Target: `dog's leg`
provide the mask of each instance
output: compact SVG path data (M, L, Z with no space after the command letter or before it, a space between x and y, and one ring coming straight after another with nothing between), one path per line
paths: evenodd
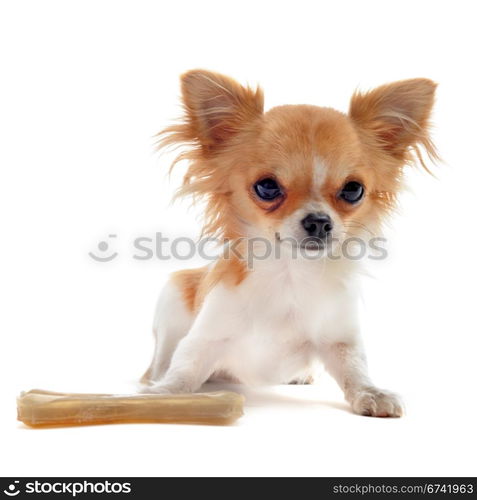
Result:
M150 385L156 383L163 377L169 367L173 354L176 349L179 342L188 332L193 322L193 316L184 303L183 299L177 286L170 281L164 288L159 298L156 308L153 330L155 339L155 347L152 361L148 369L141 379L141 384Z
M377 388L369 379L365 355L359 342L339 342L322 345L319 352L327 370L335 379L343 391L346 399L351 405L354 412L361 415L380 417L399 417L403 415L403 405L398 395L391 392Z
M196 391L217 370L225 369L220 362L234 332L241 327L241 317L234 308L237 303L229 296L233 293L222 289L218 285L206 298L198 315L189 332L179 343L174 353L168 369L161 380L145 389L147 392L160 393L184 393ZM235 317L235 321L230 319Z
M155 345L153 358L149 367L140 380L141 384L150 385L159 381L165 374L170 364L171 359L179 341L187 333L186 329L181 336L171 334L171 332L166 329L161 329L160 331L154 332L155 338Z
M159 393L168 393L175 394L193 392L200 388L203 383L208 379L215 370L218 353L216 342L210 340L194 332L194 336L186 336L179 344L173 356L170 366L165 375L159 382L148 387L146 392Z

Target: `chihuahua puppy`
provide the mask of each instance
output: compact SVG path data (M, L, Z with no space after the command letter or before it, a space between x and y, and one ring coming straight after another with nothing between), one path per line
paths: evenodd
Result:
M356 414L380 417L401 417L404 407L396 394L376 387L369 378L357 317L357 279L361 263L344 255L343 246L350 239L369 240L369 235L377 233L385 217L394 209L405 165L422 159L421 148L434 160L437 156L427 130L436 84L427 79L412 79L384 85L369 92L353 94L348 114L312 105L284 105L264 112L263 92L241 85L226 76L203 70L192 70L181 77L184 120L162 132L162 145L186 145L178 160L187 160L188 168L179 194L205 200L204 234L218 236L225 242L223 255L210 266L173 273L160 296L154 322L156 345L151 365L141 380L147 393L180 393L197 391L205 381L224 376L245 384L270 384L306 381L319 361L335 379Z

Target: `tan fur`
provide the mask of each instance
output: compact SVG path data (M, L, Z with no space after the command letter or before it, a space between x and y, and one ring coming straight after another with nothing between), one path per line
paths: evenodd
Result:
M200 307L206 295L214 285L220 282L230 286L237 286L246 276L247 272L245 262L235 258L228 260L221 258L210 271L207 266L191 269L177 271L170 276L172 281L180 290L187 308L195 314ZM236 248L240 251L240 246Z
M191 312L195 311L199 301L198 294L197 292L204 277L207 273L207 268L205 265L204 267L182 270L176 272L172 274L171 279L181 291L185 304Z
M384 217L393 207L401 185L403 167L418 160L424 165L420 148L433 160L438 156L428 134L429 117L433 102L436 84L426 79L407 80L382 86L372 91L353 95L348 116L332 109L306 105L276 107L263 114L263 95L261 90L242 86L228 77L202 70L194 70L182 75L182 92L185 115L180 123L168 128L160 134L162 147L170 145L185 145L187 149L176 160L188 160L188 169L179 195L205 199L206 205L204 233L232 240L247 235L249 228L259 228L272 234L284 218L313 197L322 196L339 214L351 235L357 227L378 228ZM220 261L210 276L205 269L179 272L175 278L183 292L186 302L191 309L195 309L208 288L220 280L232 285L240 283L247 274L243 262L236 260ZM271 203L260 200L252 189L256 181L266 177L274 177L284 189L284 196ZM352 179L364 183L366 195L362 203L353 206L339 199L338 194L343 185ZM312 192L315 163L318 159L326 165L327 176L319 194Z

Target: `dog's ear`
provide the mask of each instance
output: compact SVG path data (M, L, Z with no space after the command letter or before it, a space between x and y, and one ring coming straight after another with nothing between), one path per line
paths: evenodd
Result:
M193 70L181 75L181 83L182 97L186 115L186 123L190 137L197 141L204 147L212 150L219 147L228 141L231 137L244 128L244 126L262 115L263 111L263 94L260 88L253 90L248 87L244 87L232 79L214 72L202 70Z
M350 105L349 116L372 142L387 153L398 159L405 159L407 150L411 148L415 149L421 144L432 157L436 154L428 134L428 123L434 100L435 89L437 85L429 79L418 78L400 81L382 86L365 93L358 92L353 95Z

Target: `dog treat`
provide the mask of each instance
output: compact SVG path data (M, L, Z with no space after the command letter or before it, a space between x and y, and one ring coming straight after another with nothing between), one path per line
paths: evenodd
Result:
M230 424L243 415L243 396L233 392L221 391L217 392L170 395L140 394L128 395L57 393L35 389L21 394L17 399L17 408L18 420L31 427L91 425L121 423L180 423L222 425Z

